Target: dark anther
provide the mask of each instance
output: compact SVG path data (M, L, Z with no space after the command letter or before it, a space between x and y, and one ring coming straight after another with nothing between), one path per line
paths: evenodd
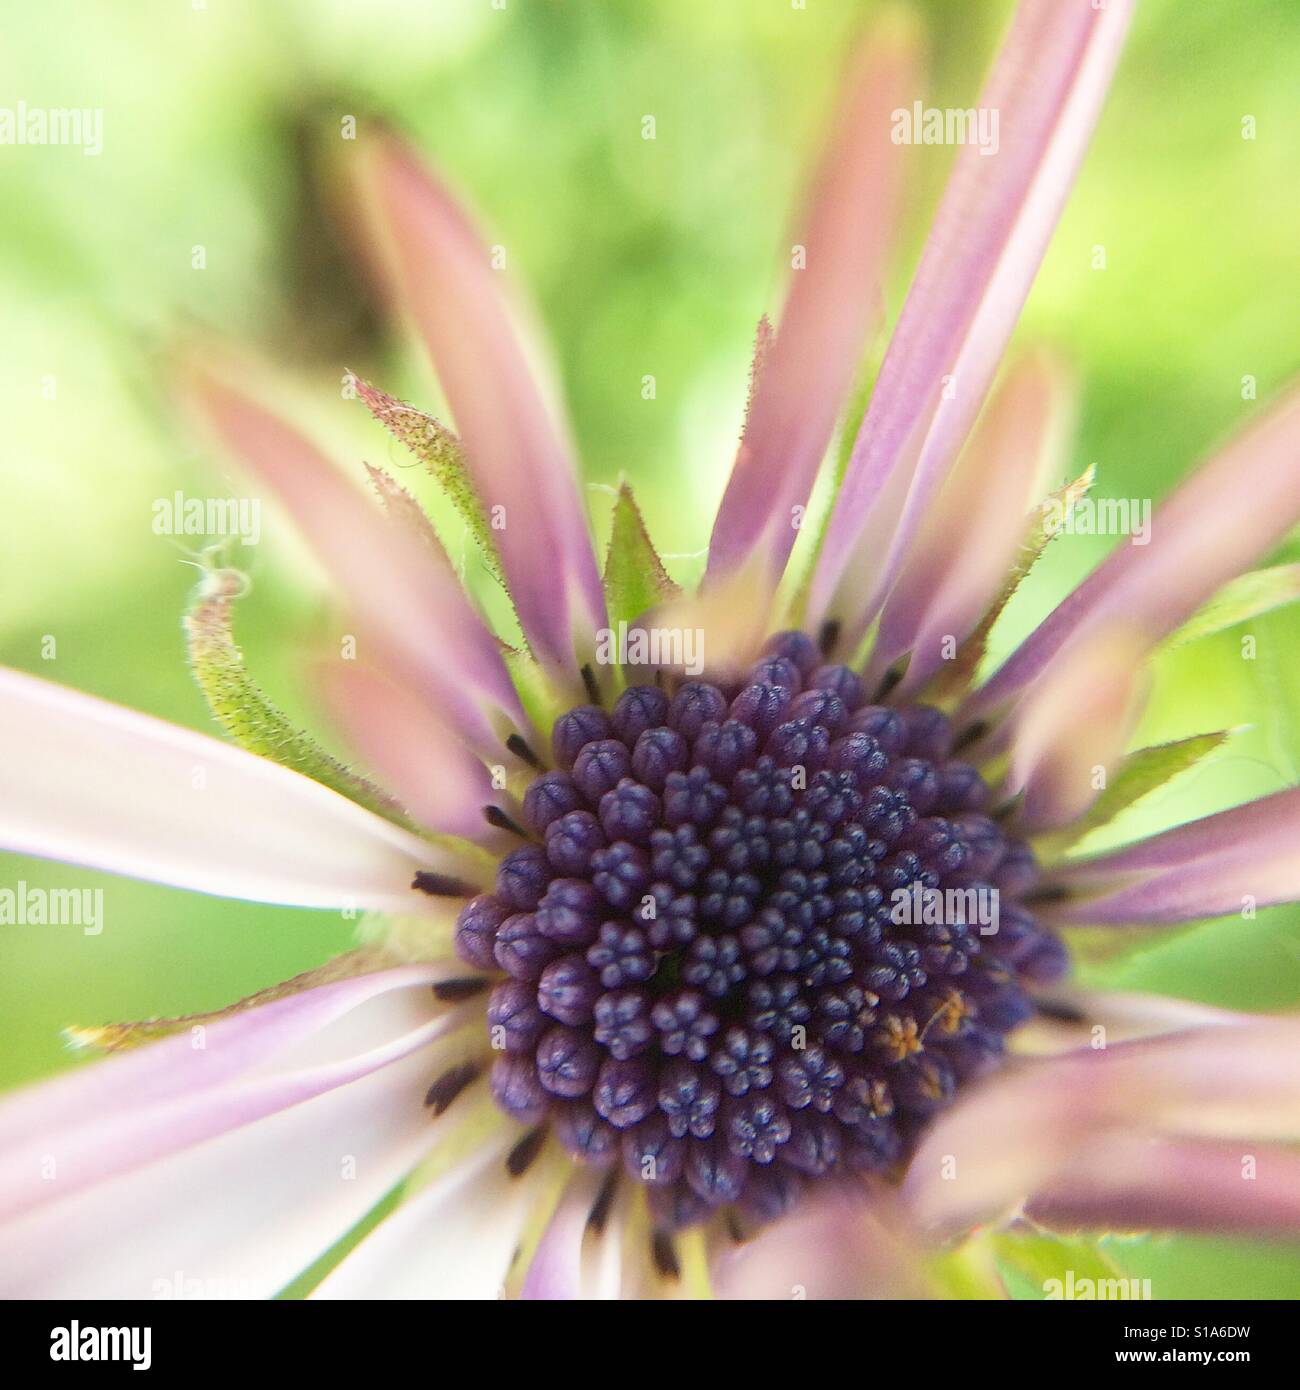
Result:
M885 674L873 697L874 702L878 703L885 699L900 683L905 673L905 667L896 666L889 669Z
M1056 883L1037 885L1020 896L1023 903L1036 905L1055 904L1069 900L1071 893L1065 885Z
M1039 998L1034 1001L1039 1013L1045 1017L1058 1022L1073 1024L1082 1024L1086 1022L1086 1015L1075 1006L1063 1000L1057 999Z
M465 1062L452 1067L435 1081L426 1094L425 1104L432 1109L435 1115L442 1115L453 1102L480 1074L481 1068L476 1062Z
M430 896L469 897L475 893L474 886L448 875L423 870L415 872L411 887Z
M489 982L481 978L460 978L436 983L433 987L434 996L443 1002L460 1002L478 995L488 988Z
M676 1280L680 1278L680 1266L672 1236L666 1232L659 1231L654 1233L651 1244L652 1257L656 1268L661 1275L669 1279Z
M604 1179L588 1217L587 1228L597 1235L603 1233L617 1190L620 1174L619 1168L613 1168Z
M523 737L517 733L513 733L506 739L506 746L509 751L533 768L541 770L543 765L537 755Z
M581 667L581 675L588 698L593 705L599 706L603 703L600 690L595 678L594 670L588 662Z
M532 1164L538 1155L545 1141L547 1132L545 1126L538 1126L519 1140L511 1150L506 1160L506 1169L512 1177L522 1176Z
M957 733L953 741L952 750L953 754L959 754L973 745L988 732L990 726L987 720L975 720Z
M518 836L523 839L529 839L527 832L516 822L497 806L493 805L487 805L483 809L486 822L495 828L505 830Z

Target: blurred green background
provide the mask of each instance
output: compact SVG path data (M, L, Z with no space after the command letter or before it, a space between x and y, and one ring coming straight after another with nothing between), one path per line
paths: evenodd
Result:
M875 9L870 0L588 0L138 0L129 6L50 0L6 12L0 105L102 107L104 149L0 146L5 215L0 221L0 412L0 661L200 729L212 727L185 667L179 619L195 576L184 541L152 532L154 498L249 492L177 425L165 396L166 362L179 329L196 322L255 346L278 364L347 460L402 461L338 387L347 367L421 403L438 399L401 329L386 325L350 262L327 169L345 118L388 117L412 133L474 205L540 308L563 377L598 531L620 474L633 478L652 530L680 576L696 573L739 428L754 321L777 306L788 218L854 36ZM1246 413L1242 377L1255 377L1261 400L1300 369L1299 115L1300 9L1292 0L1143 0L1100 130L1028 306L1019 339L1053 341L1077 364L1084 394L1070 476L1096 460L1101 495L1157 498ZM107 925L98 938L54 926L0 928L0 1085L11 1086L72 1064L58 1036L62 1025L210 1009L317 963L350 943L353 925L329 916L222 901L0 855L0 882L104 887ZM1167 658L1143 740L1248 725L1219 758L1144 802L1119 831L1161 826L1300 780L1300 621L1287 611L1253 622L1257 659L1242 661L1237 630ZM1087 971L1088 980L1264 1010L1300 1003L1300 911L1288 908L1195 929ZM238 618L248 663L278 701L315 727L302 659L330 628L331 596L283 517L269 514L260 546L235 554L255 585ZM1122 1261L1164 1294L1287 1295L1300 1290L1300 1251L1180 1238L1122 1243ZM930 102L969 106L1010 7L999 0L916 0L931 33ZM1000 634L1006 643L1092 566L1110 542L1072 536L1057 542ZM909 224L889 302L898 305L952 151L915 147ZM657 139L641 139L644 115L656 116ZM640 394L645 373L658 379L653 402Z

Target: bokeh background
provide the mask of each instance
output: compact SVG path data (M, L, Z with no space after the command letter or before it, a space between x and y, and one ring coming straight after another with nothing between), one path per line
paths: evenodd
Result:
M153 500L173 495L248 495L249 488L182 428L166 395L177 340L199 324L265 354L344 461L404 462L339 387L348 367L422 404L439 399L401 327L386 323L352 263L334 178L344 121L385 117L404 127L467 195L540 309L566 390L598 531L620 475L632 477L652 530L680 577L695 573L738 434L754 321L777 306L788 218L854 36L874 10L865 0L464 0L137 0L128 6L52 0L7 11L0 60L0 105L102 107L104 149L0 146L0 342L0 661L202 730L214 727L186 669L179 619L196 578L192 540L153 533ZM1022 323L1020 342L1054 342L1078 368L1082 399L1069 475L1096 461L1101 495L1156 499L1248 411L1241 381L1254 377L1261 401L1300 369L1300 200L1299 9L1292 0L1143 0L1107 111ZM77 1063L59 1038L62 1026L211 1009L322 961L351 943L355 924L318 914L210 899L0 854L0 884L104 888L106 927L96 938L69 927L0 927L0 1086L10 1087ZM1222 754L1136 807L1114 836L1185 819L1300 780L1300 620L1285 610L1168 656L1141 741L1241 726ZM1300 910L1285 908L1163 936L1086 967L1088 980L1260 1010L1300 1005ZM237 634L260 682L307 726L317 728L305 660L336 628L329 591L285 520L267 506L261 543L232 555L253 581ZM1293 1296L1300 1290L1300 1250L1220 1239L1110 1239L1108 1250L1160 1295ZM1000 0L915 0L931 34L931 103L969 106L1010 8ZM1016 603L1000 636L1005 647L1114 541L1062 537ZM888 298L896 308L953 151L914 148L908 226ZM1255 636L1256 659L1242 660L1242 633ZM642 399L643 375L657 377L656 399ZM643 116L655 116L656 140L642 140Z

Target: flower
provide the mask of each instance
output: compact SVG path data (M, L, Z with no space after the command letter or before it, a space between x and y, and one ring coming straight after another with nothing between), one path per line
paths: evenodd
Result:
M1124 0L1023 0L982 101L1002 118L998 157L961 152L823 527L800 525L878 307L902 156L889 119L912 91L915 34L891 20L865 46L812 187L797 270L776 332L760 327L746 424L698 593L682 594L659 561L626 486L618 493L608 563L598 569L561 430L490 261L458 207L398 139L380 134L362 152L374 262L427 341L458 431L360 381L356 394L441 481L510 601L507 646L480 613L413 497L376 468L377 509L226 367L191 364L184 388L209 428L286 503L354 606L365 664L339 663L323 676L330 708L386 788L365 781L289 726L247 676L230 628L240 577L212 564L186 625L196 675L232 743L196 735L11 671L0 676L0 838L6 846L215 894L377 915L356 952L214 1016L76 1030L76 1040L121 1054L11 1098L0 1111L4 1288L17 1293L142 1295L174 1268L212 1289L274 1294L325 1257L318 1296L604 1295L713 1290L725 1294L935 1292L937 1243L1009 1227L1297 1229L1296 1079L1287 1062L1300 1022L1065 990L1063 930L1179 922L1300 897L1296 788L1094 857L1073 849L1081 837L1213 746L1218 736L1127 754L1150 655L1300 517L1300 399L1284 398L1214 456L1155 515L1150 547L1121 547L986 679L988 632L1054 529L1028 520L1059 425L1061 380L1045 357L1015 363L985 400L1096 117L1129 19ZM1087 477L1054 496L1058 520L1082 499ZM649 673L622 659L633 642L658 655ZM704 668L690 677L689 635L703 637Z

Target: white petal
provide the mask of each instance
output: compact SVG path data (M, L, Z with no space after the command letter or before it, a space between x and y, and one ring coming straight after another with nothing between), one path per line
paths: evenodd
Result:
M409 886L418 869L461 875L466 867L447 850L425 842L305 776L211 738L14 671L0 669L0 846L221 896L308 907L419 911L427 900Z
M414 1194L372 1232L328 1275L311 1296L332 1299L495 1299L500 1295L535 1192L528 1174L515 1180L505 1170L505 1157L520 1135L516 1127L504 1128L469 1160Z
M424 1107L424 1093L441 1066L436 1046L267 1119L39 1209L0 1229L0 1296L34 1298L169 1298L187 1292L186 1297L264 1297L274 1294L324 1253L410 1170L440 1134Z

